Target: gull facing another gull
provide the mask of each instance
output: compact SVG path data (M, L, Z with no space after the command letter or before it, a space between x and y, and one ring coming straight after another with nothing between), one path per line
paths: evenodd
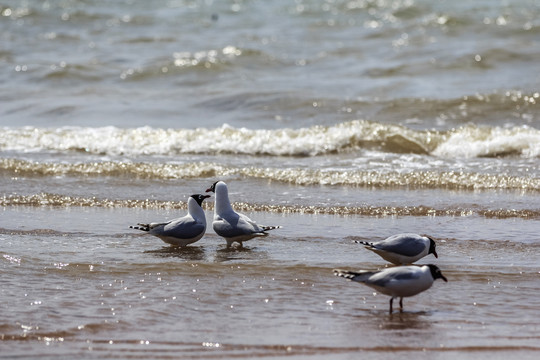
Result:
M244 241L247 241L255 237L263 237L268 236L267 231L279 228L282 226L263 226L258 224L245 215L234 211L231 205L228 194L228 188L225 182L221 181L216 181L206 192L215 192L215 201L214 216L212 225L215 232L226 240L228 249L235 241L242 246Z
M429 254L433 254L437 259L438 256L435 250L436 246L435 242L431 237L414 234L399 234L391 236L381 241L376 242L354 241L357 243L365 245L365 248L376 253L384 259L396 265L400 265L411 264Z
M430 288L435 280L439 278L447 282L447 280L436 265L428 264L430 265L418 266L414 265L393 267L378 271L363 271L357 272L335 269L333 273L337 276L346 278L353 281L362 283L385 295L391 296L389 312L392 313L393 309L393 302L394 298L400 298L400 312L403 312L403 297L408 297L416 295Z
M206 218L205 213L201 206L204 199L209 198L209 195L196 194L190 196L188 200L188 213L186 216L165 222L159 223L151 223L147 224L139 223L138 226L129 226L131 228L147 232L161 239L166 243L176 246L186 246L199 240L204 236L206 229Z

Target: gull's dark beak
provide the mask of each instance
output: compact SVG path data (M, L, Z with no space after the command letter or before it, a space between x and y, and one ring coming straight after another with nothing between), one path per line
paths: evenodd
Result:
M437 259L438 257L438 255L436 251L436 244L434 240L428 236L425 236L429 239L430 243L430 245L429 252L427 253L432 253Z

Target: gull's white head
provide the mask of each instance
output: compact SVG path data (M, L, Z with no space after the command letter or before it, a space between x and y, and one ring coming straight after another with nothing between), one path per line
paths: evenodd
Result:
M232 207L228 195L228 189L226 183L222 181L216 181L211 187L206 190L206 192L213 192L216 194L215 199L215 210L217 213L221 213L232 210Z

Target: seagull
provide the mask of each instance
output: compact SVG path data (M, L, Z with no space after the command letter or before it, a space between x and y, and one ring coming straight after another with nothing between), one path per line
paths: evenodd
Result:
M282 226L263 226L258 224L247 216L243 214L235 212L232 207L228 195L228 189L226 183L222 181L216 181L206 192L215 192L215 201L214 216L212 225L215 232L226 240L228 249L235 241L242 246L244 241L247 241L255 237L263 237L268 236L267 231L279 228Z
M362 271L358 272L336 269L334 270L334 275L362 283L372 288L385 295L391 296L389 313L392 314L392 307L394 298L399 298L400 312L403 312L403 297L408 297L416 295L430 288L435 280L439 278L447 282L447 280L436 265L429 264L422 266L411 265L409 266L400 266L388 268L380 271Z
M188 197L188 213L186 216L165 222L159 223L151 223L147 224L139 223L138 226L129 226L131 228L147 232L159 238L170 245L183 247L195 242L202 238L206 230L206 218L205 213L201 206L203 201L211 196L207 195L195 194Z
M381 241L376 242L354 241L357 243L365 245L366 248L376 253L384 259L396 265L402 265L411 264L423 257L429 254L433 254L437 259L438 257L435 249L436 245L433 239L427 236L406 233L391 236Z

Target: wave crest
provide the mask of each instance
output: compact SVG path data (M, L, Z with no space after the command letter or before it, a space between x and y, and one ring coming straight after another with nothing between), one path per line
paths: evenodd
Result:
M489 157L522 156L528 158L535 158L540 156L540 131L526 126L509 128L467 126L455 131L451 131L432 153L437 156L457 158L462 157L470 158L473 157Z
M128 129L113 127L90 128L68 127L54 129L29 127L19 128L4 128L0 135L0 150L30 152L46 151L57 152L83 152L95 154L138 156L143 155L217 154L233 154L263 156L316 156L369 149L393 153L429 154L434 156L454 158L461 157L478 157L519 156L533 158L540 156L540 131L527 126L507 128L493 127L466 126L446 131L422 130L415 130L399 125L384 124L362 120L357 120L330 126L315 126L307 128L294 129L286 128L274 130L237 128L226 125L217 128L177 129L166 129L147 127Z

